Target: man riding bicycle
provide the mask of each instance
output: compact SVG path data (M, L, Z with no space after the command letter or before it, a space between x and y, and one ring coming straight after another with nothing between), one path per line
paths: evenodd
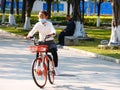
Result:
M48 13L45 11L40 11L38 16L39 20L40 21L36 23L32 30L28 33L27 38L27 39L31 39L29 38L31 37L37 32L39 32L39 39L40 43L41 41L45 41L44 40L46 36L46 35L50 35L51 33L52 36L50 38L46 39L45 44L48 45L49 50L53 56L55 67L55 73L57 76L58 72L57 74L58 70L57 72L58 62L58 57L56 44L54 42L54 37L56 33L55 29L53 25L50 21L47 20L48 16Z

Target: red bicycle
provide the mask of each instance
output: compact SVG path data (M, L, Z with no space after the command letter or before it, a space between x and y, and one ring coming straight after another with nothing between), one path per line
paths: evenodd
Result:
M47 79L47 75L49 80L49 81L52 85L54 82L55 71L54 68L54 63L52 55L48 52L48 46L43 43L46 41L46 38L49 38L50 36L51 35L47 35L45 39L44 42L40 42L38 43L40 44L36 43L36 39L35 38L33 39L34 43L34 45L29 47L32 52L35 53L36 53L36 58L37 59L33 60L32 67L32 76L35 83L38 87L42 88L46 85Z

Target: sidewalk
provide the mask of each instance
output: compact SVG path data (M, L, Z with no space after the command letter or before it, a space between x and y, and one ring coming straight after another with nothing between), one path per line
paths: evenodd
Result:
M44 89L45 90L120 90L120 65L115 63L106 61L98 58L93 57L95 56L87 55L85 54L80 51L77 51L70 48L64 47L65 48L60 48L58 49L59 61L59 68L61 72L61 75L55 77L55 81L54 85L49 84L49 81L47 84ZM31 41L28 41L24 39L21 37L11 36L10 34L3 32L0 31L0 69L1 67L0 74L0 90L41 90L41 89L37 87L33 81L31 74L31 65L32 61L35 57L35 54L31 53L28 48L32 43Z

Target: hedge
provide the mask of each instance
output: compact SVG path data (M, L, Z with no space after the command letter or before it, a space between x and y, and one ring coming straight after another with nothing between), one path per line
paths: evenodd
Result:
M97 16L84 16L84 24L90 26L95 26L97 21ZM57 24L64 25L67 23L66 20L65 16L52 16L50 20L53 22L56 22L53 24ZM112 16L107 15L105 16L100 16L100 21L101 25L110 25L110 24L112 20ZM31 24L35 24L38 20L38 16L36 15L31 15ZM22 19L21 16L18 16L18 18L15 14L16 22L16 23L20 24ZM8 16L10 15L6 14L5 17L5 22L8 22ZM0 21L1 23L2 16L0 13Z

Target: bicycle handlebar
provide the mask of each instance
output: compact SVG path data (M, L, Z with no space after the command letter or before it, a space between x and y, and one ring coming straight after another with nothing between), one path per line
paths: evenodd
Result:
M46 40L47 39L55 35L55 33L51 33L53 34L46 35L44 39L44 41L40 42L39 43L44 43ZM29 38L33 41L34 41L34 45L37 45L38 43L38 41L36 44L36 38L32 36L32 37Z

